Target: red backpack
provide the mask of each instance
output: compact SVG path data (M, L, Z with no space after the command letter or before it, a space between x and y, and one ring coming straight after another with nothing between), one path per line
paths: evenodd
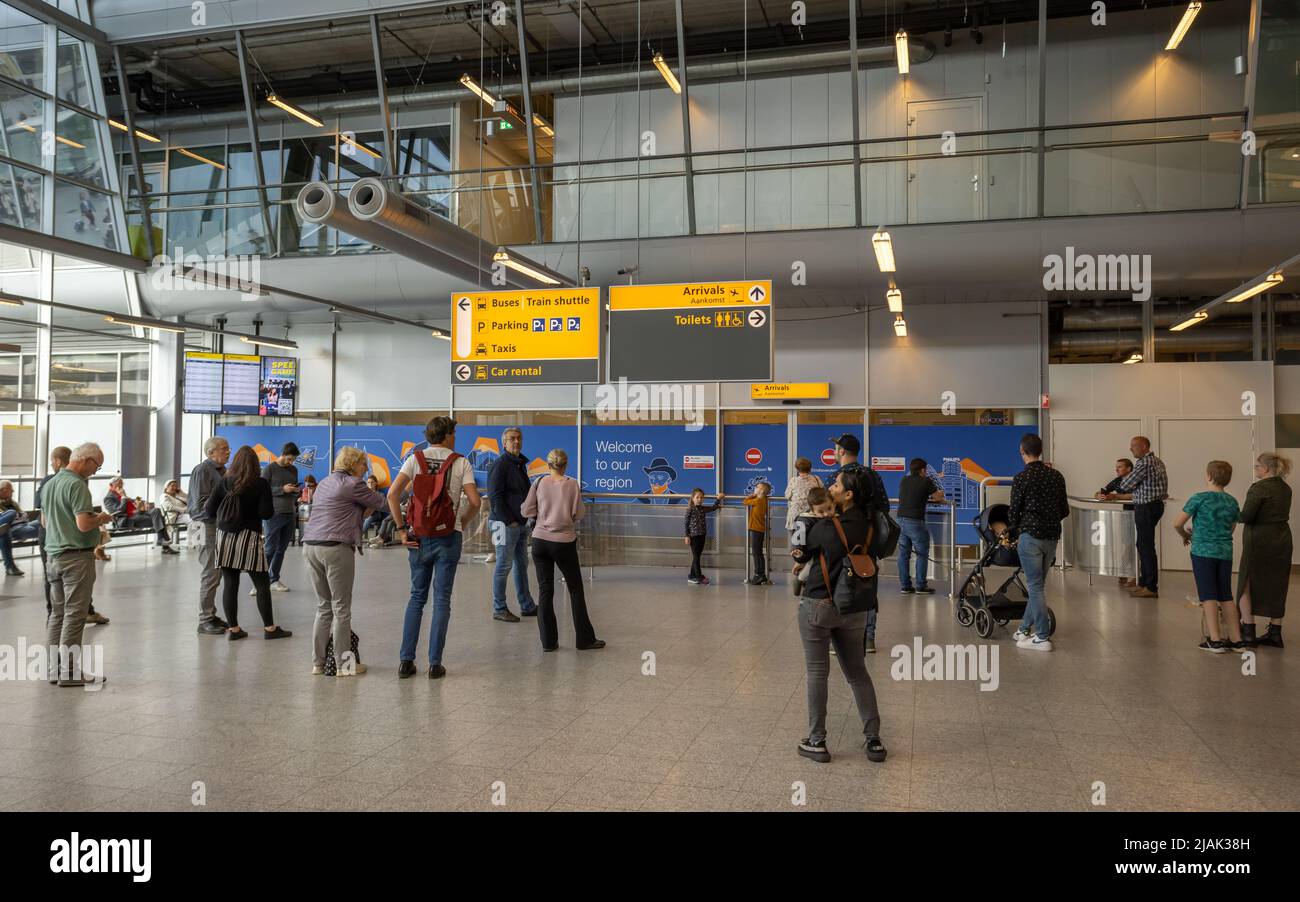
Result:
M450 535L455 531L456 506L448 493L447 478L453 465L462 456L454 452L440 463L437 472L429 474L425 456L418 450L414 450L418 471L412 483L413 499L408 503L407 518L408 534L413 537L434 538Z

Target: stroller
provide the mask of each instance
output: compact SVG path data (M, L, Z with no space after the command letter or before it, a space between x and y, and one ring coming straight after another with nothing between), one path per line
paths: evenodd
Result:
M1004 626L1011 620L1022 620L1028 599L1028 591L1023 581L1020 562L1015 546L1002 544L989 524L997 522L1007 523L1009 508L1008 504L994 504L986 508L971 522L988 547L962 585L958 595L956 614L957 623L964 627L974 626L978 636L984 640L992 637L995 625ZM995 589L990 592L986 569L990 567L1014 568L1010 576ZM1057 622L1050 606L1047 610L1050 633L1054 633Z

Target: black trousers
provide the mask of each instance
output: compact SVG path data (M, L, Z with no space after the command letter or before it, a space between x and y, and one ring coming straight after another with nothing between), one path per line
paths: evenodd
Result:
M1139 559L1139 570L1138 585L1154 592L1158 591L1159 569L1156 548L1156 530L1164 512L1164 501L1151 502L1134 504L1136 535L1136 548Z
M701 558L706 542L706 535L693 535L689 537L692 559L692 563L689 576L694 579L699 579L703 576L701 566Z
M766 561L765 554L766 532L751 530L747 533L749 537L750 555L752 562L753 577L757 580L766 579Z
M229 626L233 628L239 626L238 611L241 571L233 568L222 568L223 580L223 608ZM256 590L256 603L264 625L268 627L275 625L270 590L270 582L268 572L247 572Z
M543 648L552 648L558 645L558 631L554 608L554 570L557 565L564 578L569 595L577 648L590 646L596 639L593 626L589 618L585 601L584 587L576 542L551 542L533 536L531 553L539 588L538 605L538 625Z

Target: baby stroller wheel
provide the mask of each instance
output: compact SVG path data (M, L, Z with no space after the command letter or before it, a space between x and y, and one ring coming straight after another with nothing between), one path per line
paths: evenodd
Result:
M993 633L994 625L993 619L989 612L986 608L981 608L975 611L974 623L977 634L980 638L987 639L991 637Z
M1056 619L1054 613L1050 607L1048 607L1047 612L1049 631L1049 637L1055 633L1056 629Z
M956 619L959 625L969 628L975 619L975 608L963 599L959 604L956 611Z

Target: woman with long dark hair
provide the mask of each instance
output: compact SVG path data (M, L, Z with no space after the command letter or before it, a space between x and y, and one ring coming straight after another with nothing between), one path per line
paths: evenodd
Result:
M842 614L833 600L833 590L845 571L848 551L866 548L871 520L872 486L865 469L841 470L828 490L836 509L836 517L818 520L808 532L806 543L792 551L793 557L806 565L807 581L799 604L798 623L805 654L809 735L798 744L798 754L821 763L830 762L826 726L830 645L834 644L839 666L852 692L863 727L863 749L869 761L884 762L887 752L880 738L880 715L874 687L865 665L862 649L868 611ZM878 573L870 578L873 585L878 579Z
M228 639L234 641L248 636L238 625L238 601L240 572L248 573L255 589L258 609L264 623L264 639L277 639L291 636L291 631L282 629L274 622L267 563L262 540L262 522L274 514L272 488L262 476L256 455L250 447L244 445L236 453L223 478L206 501L205 514L216 522L218 533L217 565L223 574L223 604L228 624Z

